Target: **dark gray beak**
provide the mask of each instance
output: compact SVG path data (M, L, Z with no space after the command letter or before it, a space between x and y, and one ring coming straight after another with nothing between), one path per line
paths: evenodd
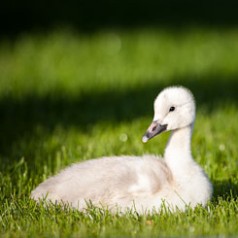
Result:
M154 137L167 129L167 124L163 125L159 124L157 121L153 121L147 130L147 131L144 135L142 139L143 142L145 143L150 139Z

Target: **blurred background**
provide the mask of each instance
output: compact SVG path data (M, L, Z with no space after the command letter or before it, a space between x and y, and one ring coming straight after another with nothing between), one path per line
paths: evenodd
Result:
M236 0L212 0L208 1L204 0L198 1L182 0L178 1L174 0L163 1L159 0L151 0L147 1L141 0L120 1L116 0L104 0L98 1L94 0L82 1L84 0L54 1L48 1L44 0L40 1L21 0L2 1L0 12L0 28L2 34L13 34L36 30L44 31L52 27L69 26L81 31L96 31L107 28L123 28L158 27L170 27L174 28L180 26L204 26L209 27L213 26L218 27L230 27L237 26L238 20L237 12L238 4Z
M18 160L23 157L29 161L42 161L42 158L55 158L67 147L68 158L88 158L111 153L118 154L124 153L141 154L146 149L151 152L157 153L157 147L150 146L143 148L140 142L141 135L152 118L152 102L159 91L165 86L181 84L190 88L197 98L199 120L208 115L221 115L219 110L236 111L238 96L238 66L238 2L234 0L192 0L169 0L165 1L157 0L104 1L88 0L51 1L10 0L1 2L0 13L0 156L1 161ZM139 144L133 150L133 145L106 148L97 144L101 137L102 131L112 133L110 140L115 137L116 128L121 126L127 128L118 133L125 139L129 136L135 136L135 142ZM224 126L225 119L219 119L219 126L226 127L227 133L234 130L231 124ZM137 125L128 135L128 126ZM90 148L102 148L99 151ZM215 132L210 128L210 135ZM88 140L95 144L90 146ZM108 143L108 135L104 142ZM161 152L164 147L163 142L161 146Z

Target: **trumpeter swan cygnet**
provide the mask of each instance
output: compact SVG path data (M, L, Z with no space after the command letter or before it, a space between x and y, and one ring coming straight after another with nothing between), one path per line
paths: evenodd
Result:
M161 92L157 97L154 103L154 117L152 122L142 139L145 142L164 131L171 131L171 135L165 150L164 158L152 155L134 156L105 157L74 164L52 177L43 182L32 192L31 197L36 200L42 199L56 203L66 203L75 208L81 210L86 209L89 200L93 205L107 208L113 211L118 210L124 212L129 209L133 209L140 213L145 213L154 210L159 210L162 206L166 206L172 211L178 209L183 210L188 206L194 207L198 204L205 205L207 201L211 198L212 190L212 186L208 178L202 169L193 159L191 152L191 138L195 117L195 104L194 99L190 91L183 87L168 87Z

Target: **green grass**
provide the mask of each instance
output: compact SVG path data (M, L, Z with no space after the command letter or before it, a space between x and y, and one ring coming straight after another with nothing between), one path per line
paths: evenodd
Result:
M46 34L23 35L14 41L1 40L0 45L0 201L0 237L108 237L115 236L119 237L200 236L216 236L233 237L238 235L238 176L237 172L238 154L237 146L238 136L238 29L191 29L174 30L158 29L127 31L107 31L86 35L64 30ZM141 138L152 119L152 104L156 95L164 86L181 84L190 88L197 99L197 116L193 139L193 154L197 162L204 168L214 185L214 194L212 200L205 208L199 207L193 210L171 214L167 211L144 216L129 212L125 215L111 214L107 211L91 208L84 214L66 207L51 206L46 208L29 199L29 194L37 184L71 163L101 156L126 154L137 155L147 153L162 154L169 134L161 135L145 145L141 143Z

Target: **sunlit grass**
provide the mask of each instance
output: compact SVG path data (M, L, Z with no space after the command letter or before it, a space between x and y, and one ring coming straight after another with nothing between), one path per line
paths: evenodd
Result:
M110 87L123 88L143 86L148 82L161 81L166 83L174 79L186 78L191 77L191 81L209 74L213 75L217 73L227 75L236 75L237 71L238 32L234 30L211 30L191 29L174 31L158 30L146 30L127 32L116 31L112 32L97 33L90 35L82 35L66 31L43 35L24 35L11 44L2 43L0 49L1 89L1 96L10 93L15 96L36 93L40 95L57 91L77 95L82 91L93 90L96 86L98 91Z
M86 35L68 31L53 32L49 34L23 35L13 42L0 41L0 133L0 235L7 237L75 237L96 236L100 237L123 236L145 237L154 236L214 236L218 235L231 236L238 235L238 205L237 196L238 192L237 157L238 126L237 122L238 114L237 106L238 98L237 90L238 86L238 30L184 29L180 31L146 29L133 31L109 31ZM113 214L93 207L84 214L74 210L55 206L45 207L37 204L29 199L30 192L37 184L66 166L79 161L104 156L126 154L132 155L149 154L162 154L169 134L161 135L145 145L141 143L141 138L152 118L152 107L153 99L162 88L172 84L181 84L191 88L197 100L197 119L195 124L192 148L195 159L201 164L214 184L214 196L206 208L198 207L193 211L189 209L185 213L178 212L174 214L165 211L160 214L155 213L144 217L130 212L125 215Z

